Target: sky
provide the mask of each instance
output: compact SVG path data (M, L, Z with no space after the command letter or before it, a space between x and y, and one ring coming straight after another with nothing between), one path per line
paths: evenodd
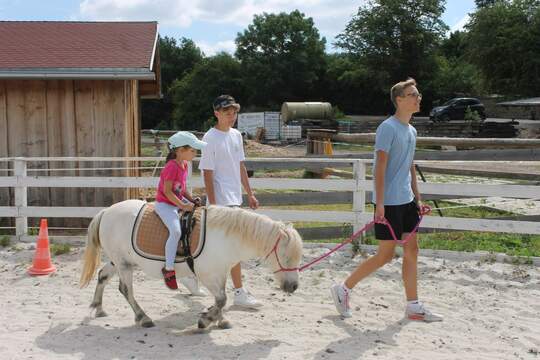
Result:
M160 35L177 38L184 37L193 39L206 55L212 55L220 51L234 53L235 46L234 41L238 33L243 31L252 21L254 14L269 13L290 12L297 9L313 19L322 36L326 37L328 51L332 52L336 50L332 45L336 35L343 31L347 24L364 0L351 1L347 0L81 0L0 0L0 20L116 21L158 21ZM460 29L467 23L468 15L475 7L474 0L447 0L443 21L454 31Z

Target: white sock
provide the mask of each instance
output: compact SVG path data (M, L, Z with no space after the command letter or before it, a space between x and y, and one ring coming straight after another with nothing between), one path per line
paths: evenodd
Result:
M417 300L411 300L413 301L408 301L407 306L410 309L414 311L418 311L420 309L421 303Z
M239 287L241 288L235 288L234 291L235 295L239 295L244 291L243 287Z
M352 289L350 289L344 284L346 283L342 283L342 288L348 293L352 291Z

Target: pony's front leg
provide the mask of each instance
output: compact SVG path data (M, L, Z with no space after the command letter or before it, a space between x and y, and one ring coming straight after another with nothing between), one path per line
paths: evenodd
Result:
M223 309L226 303L227 299L225 288L226 280L226 276L216 281L215 279L210 286L206 281L202 280L203 283L214 296L215 298L215 305L209 308L207 312L202 314L198 322L198 327L202 329L206 328L214 322L218 321L218 326L223 329L232 328L228 320L224 319L223 314Z

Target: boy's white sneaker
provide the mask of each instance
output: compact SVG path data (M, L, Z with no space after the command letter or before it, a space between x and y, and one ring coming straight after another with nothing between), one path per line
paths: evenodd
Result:
M417 321L432 322L436 322L443 321L443 316L439 314L433 313L425 307L423 303L419 302L416 304L411 305L411 304L407 305L406 310L406 317L410 320Z
M338 312L342 317L347 318L352 317L352 312L350 308L349 301L349 292L351 291L346 290L342 284L336 284L331 287L331 292L335 306Z
M200 288L198 279L197 279L193 277L183 277L178 281L188 289L193 296L198 296L203 297L207 295L206 291L205 291L201 288Z
M256 298L243 288L239 289L235 289L234 292L234 305L240 306L248 308L258 308L262 306L262 302L261 304Z

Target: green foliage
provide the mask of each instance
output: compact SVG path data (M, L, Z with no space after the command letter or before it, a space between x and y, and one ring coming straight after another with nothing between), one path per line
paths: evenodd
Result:
M344 119L346 116L344 112L338 107L337 106L333 106L333 110L334 118L335 120Z
M195 66L193 70L181 80L175 81L171 88L174 106L173 119L173 125L174 129L183 130L199 130L204 131L209 129L203 127L207 124L207 120L213 116L212 102L218 96L222 94L231 94L240 104L244 101L246 92L242 81L243 69L242 65L237 60L227 53L221 53L211 57L207 58Z
M319 32L315 27L312 18L306 18L304 14L296 10L290 13L269 14L255 15L253 22L244 32L238 34L236 41L237 46L236 55L243 65L244 77L247 87L254 90L249 92L248 103L258 106L279 107L283 101L301 101L314 100L321 84L320 80L324 74L325 64L325 39L320 37Z
M465 60L461 58L448 58L441 56L437 56L436 59L438 66L434 76L431 82L431 89L436 96L441 99L446 99L458 96L475 96L484 93L483 79L480 73L476 67Z
M170 88L174 81L182 79L185 76L199 63L203 60L204 55L191 39L181 38L177 43L176 39L165 36L159 39L160 67L161 67L161 89L163 94L163 98L158 100L150 99L142 101L142 128L167 129L172 129L171 117L173 110L173 105L170 90Z
M468 51L469 59L483 72L489 91L499 94L517 94L535 96L540 92L540 42L540 0L523 0L505 1L501 0L490 2L489 6L482 6L473 14L466 28L468 32Z
M53 255L59 255L69 253L71 250L71 245L67 244L60 244L52 243L50 246L50 250Z
M470 107L468 107L465 112L464 119L465 121L473 123L479 123L483 121L477 111L471 110Z
M475 5L476 3L477 8L481 8L490 6L502 0L475 0Z
M444 1L424 0L412 1L390 0L373 0L360 7L357 13L345 28L344 32L338 35L336 45L341 48L357 56L373 75L371 86L387 93L390 86L396 82L412 76L421 83L427 80L435 67L434 56L437 47L448 28L440 18L444 10Z
M343 52L325 54L326 41L319 33L312 19L299 12L256 15L251 24L237 35L235 58L225 53L206 58L192 40L184 38L177 40L166 37L159 39L161 66L163 99L142 101L142 128L205 130L211 125L207 120L213 117L211 102L219 94L232 93L247 111L278 110L283 101L329 101L344 113L357 114L388 115L394 111L388 95L390 86L410 75L416 79L423 94L422 110L425 114L438 99L494 93L513 98L540 94L540 0L477 0L477 7L464 30L447 34L448 28L441 19L444 8L445 0L372 0L362 3L334 44Z
M0 246L5 247L6 247L10 245L10 237L6 235L0 237Z

